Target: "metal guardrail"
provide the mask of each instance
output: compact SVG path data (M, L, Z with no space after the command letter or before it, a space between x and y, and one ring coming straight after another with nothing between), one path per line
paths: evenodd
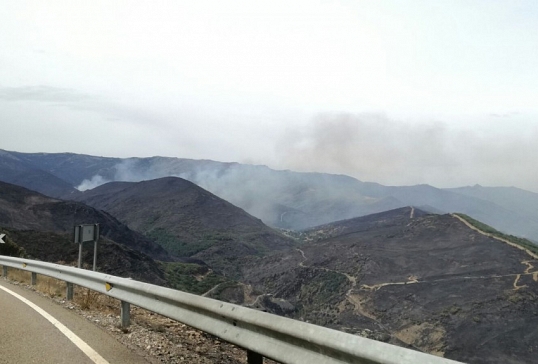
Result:
M212 299L133 280L67 266L19 258L0 256L0 263L4 268L4 276L8 266L34 273L31 281L35 282L35 273L65 281L71 284L76 284L118 299L122 301L122 325L129 325L129 303L162 315L213 335L247 350L249 363L263 363L263 356L282 363L296 364L305 363L310 364L325 363L330 364L345 363L368 364L419 364L423 363L440 364L454 364L458 362L368 339L338 331Z

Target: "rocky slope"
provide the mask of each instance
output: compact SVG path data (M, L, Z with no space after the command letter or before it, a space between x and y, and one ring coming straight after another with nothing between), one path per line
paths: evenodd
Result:
M472 229L455 215L429 215L412 207L326 225L308 232L314 239L295 250L259 259L243 267L243 285L228 285L215 291L215 295L258 308L323 325L471 363L528 363L533 361L538 347L538 331L534 330L538 322L538 260L536 256Z

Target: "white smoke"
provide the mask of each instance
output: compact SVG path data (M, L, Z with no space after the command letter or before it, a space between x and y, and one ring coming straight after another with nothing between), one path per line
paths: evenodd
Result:
M81 184L76 187L79 191L84 191L92 189L109 182L111 182L111 181L99 175L94 175L91 179L87 179L83 180Z

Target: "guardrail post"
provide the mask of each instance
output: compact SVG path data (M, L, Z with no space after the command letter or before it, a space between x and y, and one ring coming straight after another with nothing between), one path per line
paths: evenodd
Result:
M31 285L35 286L37 283L37 273L33 272L31 274Z
M121 327L125 329L126 328L130 326L130 304L129 302L121 301L121 314L120 312L121 320Z
M74 293L73 284L69 282L66 282L66 300L68 301L72 301L73 299Z
M262 355L252 351L248 350L247 351L247 363L250 364L263 364L263 357Z
M3 277L7 278L8 276L8 268L7 266L3 266Z

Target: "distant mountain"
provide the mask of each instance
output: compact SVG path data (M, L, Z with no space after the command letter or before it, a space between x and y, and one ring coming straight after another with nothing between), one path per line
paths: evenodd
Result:
M30 230L68 234L72 234L75 225L90 223L100 223L100 232L102 237L107 238L127 247L148 255L155 259L168 261L174 259L166 250L137 232L133 231L109 214L79 202L58 200L40 194L21 187L2 182L0 182L0 226L14 230Z
M505 197L504 189L490 189L490 198L484 198L484 195L467 193L465 189L440 189L427 185L394 187L378 186L373 185L363 191L370 196L379 198L389 195L408 205L419 206L430 206L434 208L434 212L459 212L464 213L507 233L525 237L538 242L538 212L532 211L532 205L538 210L538 198L524 200L524 198L511 200ZM518 190L537 197L538 195L528 191Z
M58 197L76 193L74 186L51 173L37 167L32 163L28 163L24 158L20 158L13 153L0 150L0 181L22 186L36 191L52 197Z
M115 166L122 162L124 159L92 156L72 153L29 153L9 152L3 151L14 157L41 170L46 171L54 175L73 186L78 186L84 179L89 178L97 174L102 174L107 175L106 171L110 170L112 174L116 171Z
M521 216L523 221L538 226L538 193L528 191L513 187L485 187L478 185L473 186L463 187L444 190L488 201L504 208L514 214Z
M184 178L241 208L271 226L287 229L299 230L339 220L361 216L406 206L417 206L432 212L462 212L505 232L538 241L538 221L535 213L538 209L538 202L535 198L510 200L505 192L498 190L490 190L489 197L462 189L439 189L428 185L406 186L385 186L375 183L363 182L347 176L318 173L301 173L289 171L276 171L264 166L162 157L120 159L63 153L55 154L4 152L0 159L16 158L35 169L48 173L80 189L90 189L110 181L126 181L135 182L173 176ZM78 193L68 190L63 198L75 198ZM518 190L533 195L531 192Z
M142 233L160 244L174 255L202 260L214 268L230 271L230 267L238 265L232 264L228 260L236 261L247 255L258 255L289 248L295 245L293 240L268 227L261 221L237 207L190 182L176 177L166 177L161 179L139 182L111 182L83 193L76 199L96 208L109 212L134 230Z
M408 207L395 210L320 226L307 231L309 242L296 249L257 259L243 264L243 283L235 286L228 285L214 290L213 297L224 298L253 307L322 325L470 363L529 363L535 361L538 348L538 298L538 260L536 256L472 229L458 217L450 215L430 215L418 209Z

